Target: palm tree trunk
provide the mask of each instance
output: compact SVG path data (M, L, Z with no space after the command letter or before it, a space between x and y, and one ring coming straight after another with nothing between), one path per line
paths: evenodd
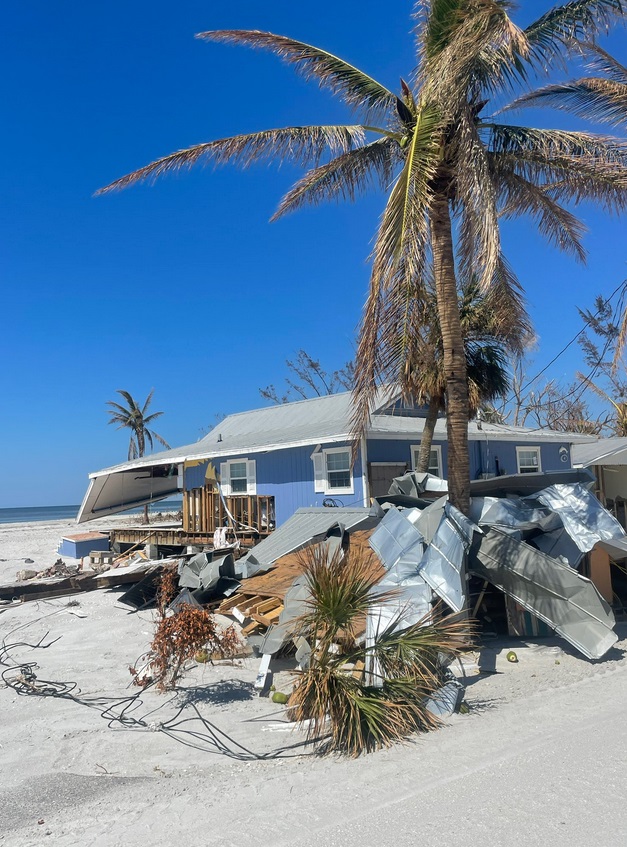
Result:
M419 472L427 472L429 468L431 451L435 427L437 422L438 415L443 407L443 398L438 395L434 395L430 398L428 410L424 425L420 446L417 470Z
M446 398L448 457L447 477L450 502L466 515L470 511L470 477L468 443L468 390L466 360L459 313L452 231L448 200L444 192L436 191L430 214L433 258L437 305L443 344L443 360L446 384Z

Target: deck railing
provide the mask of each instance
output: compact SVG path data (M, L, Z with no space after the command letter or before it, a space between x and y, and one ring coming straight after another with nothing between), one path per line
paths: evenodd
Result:
M219 527L225 526L232 529L235 520L237 534L258 534L264 537L274 529L274 497L265 495L234 495L221 498L217 490L209 487L186 490L183 495L183 527L186 532L211 534Z

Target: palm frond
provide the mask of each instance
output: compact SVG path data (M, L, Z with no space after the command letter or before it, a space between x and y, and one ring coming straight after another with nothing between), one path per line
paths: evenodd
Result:
M160 411L159 412L155 412L147 416L142 415L142 420L145 425L151 422L155 419L163 415L164 413Z
M353 201L357 195L367 190L375 184L386 189L393 177L394 166L401 161L401 151L397 141L393 138L385 137L343 154L305 174L282 199L278 208L271 220L274 220L305 205L316 205L326 200L340 199Z
M565 52L572 48L573 41L584 42L594 40L597 35L606 33L613 23L627 15L627 3L623 0L573 0L547 12L524 30L537 67L543 69L553 61L562 59Z
M307 721L309 739L317 741L324 752L340 752L355 756L404 740L412 733L436 728L440 722L426 709L427 701L443 684L445 662L467 647L470 628L466 621L447 620L423 622L397 632L391 625L383 632L375 634L374 643L364 646L362 639L368 613L391 597L388 592L381 593L376 588L384 570L374 555L350 550L343 556L338 550L330 557L324 544L304 549L302 556L310 597L307 611L295 624L293 635L302 635L312 647L309 667L294 674L296 683L289 702L291 717L298 722ZM366 676L356 668L373 665L372 659L379 661L377 676ZM320 745L320 739L326 732L329 741Z
M294 67L297 72L307 80L316 79L322 88L328 88L351 106L375 112L386 111L395 106L398 98L395 94L371 77L338 57L320 48L286 37L267 32L242 30L218 30L199 33L196 37L201 39L235 44L269 50Z
M345 152L364 142L364 131L360 125L348 126L309 126L275 129L230 137L201 144L172 153L118 179L96 192L100 194L125 188L132 184L149 179L154 180L169 172L191 167L200 162L211 163L217 166L230 162L245 168L258 161L288 159L298 164L316 162L327 151L335 155Z
M145 418L146 412L150 405L154 394L154 388L152 388L147 396L146 400L141 411L142 415L144 418L145 423L147 419ZM155 413L158 415L163 413Z
M355 439L363 433L368 423L372 401L383 376L388 376L397 364L399 376L411 342L411 305L418 295L427 253L426 247L428 231L427 215L431 199L432 183L438 167L440 155L439 113L434 109L425 106L419 114L403 170L394 184L384 211L374 247L370 287L360 330L355 367L354 408L351 429ZM380 342L387 337L386 327L394 326L392 347Z
M169 443L158 434L156 432L152 431L150 433L152 437L153 438L158 441L161 445L167 449L171 449Z
M589 68L618 83L627 84L627 68L606 51L597 44L593 43L587 43L581 46L590 58L587 63Z
M591 77L560 84L549 85L526 94L516 99L508 106L508 110L523 107L531 107L546 106L573 113L590 121L608 123L618 127L627 127L627 82L619 82L601 78Z
M427 19L422 51L424 72L421 78L428 96L436 100L444 111L454 114L461 103L467 100L469 93L494 92L507 80L523 73L525 59L529 49L525 35L513 22L507 13L507 5L497 0L482 0L478 2L452 4L450 11L446 10L447 3L440 4L447 19L445 25L441 20L436 28L437 38L433 39L429 24L433 10L433 6Z
M517 174L510 168L498 169L498 157L496 157L496 170L499 180L500 194L503 205L501 215L506 218L527 215L537 222L539 232L551 243L571 254L581 262L585 263L586 253L581 240L587 229L582 221L554 200L546 187L534 183Z
M481 129L489 133L488 145L491 151L499 153L514 153L518 155L530 152L547 159L576 158L585 161L603 163L615 163L627 168L627 144L619 138L586 132L551 129L542 129L503 124L485 123Z
M464 162L464 167L457 169L455 184L455 204L462 204L460 231L460 248L461 272L467 279L474 275L483 291L487 290L492 279L501 250L497 205L497 193L492 174L487 150L479 135L475 122L467 107L459 117L455 154L458 160Z
M486 306L491 310L490 335L499 340L509 351L518 356L531 347L535 340L532 324L526 306L521 283L502 253L498 258L495 268L493 278L487 292L483 295Z

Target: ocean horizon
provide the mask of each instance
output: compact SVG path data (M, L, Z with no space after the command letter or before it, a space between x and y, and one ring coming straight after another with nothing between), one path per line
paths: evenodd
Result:
M54 521L76 518L80 508L80 504L70 505L1 508L0 509L0 524L44 521ZM150 513L178 511L182 508L182 500L165 499L152 504L149 508ZM144 513L142 506L118 513L120 516Z

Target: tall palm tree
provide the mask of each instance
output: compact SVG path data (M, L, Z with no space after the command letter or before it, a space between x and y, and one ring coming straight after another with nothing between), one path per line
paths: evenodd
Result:
M205 160L220 164L231 161L244 166L262 159L288 159L312 167L282 199L275 217L327 199L351 199L375 183L390 191L373 248L371 284L361 328L356 366L354 431L366 426L377 383L398 378L406 394L410 388L403 380L411 346L412 309L424 298L425 267L433 266L445 372L450 500L464 512L469 508L468 411L467 367L458 304L458 283L476 276L483 291L495 286L512 314L526 319L520 286L501 253L499 218L530 215L548 239L583 262L582 223L563 205L593 199L609 210L622 210L627 202L627 152L620 140L587 132L537 129L503 123L486 111L488 102L527 84L533 74L546 72L627 14L627 0L574 0L551 10L522 30L509 17L513 5L507 0L426 0L416 6L417 69L410 84L403 80L398 95L340 58L303 42L265 32L225 30L202 33L199 38L267 49L279 55L305 77L317 81L364 115L363 123L337 126L302 126L256 132L205 143L170 154L112 183L103 190L117 189ZM560 102L566 109L572 105L564 95Z

